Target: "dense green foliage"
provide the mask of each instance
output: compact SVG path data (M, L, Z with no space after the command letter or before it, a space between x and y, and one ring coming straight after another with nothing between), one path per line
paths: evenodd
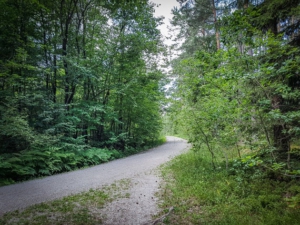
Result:
M0 169L1 179L10 180L21 180L31 176L46 175L108 160L117 156L140 150L155 143L159 137L161 126L160 105L163 95L161 90L163 74L158 67L158 57L165 50L157 27L162 20L153 16L155 5L147 1L57 0L53 1L19 0L0 0L0 122ZM113 149L118 150L118 155Z
M99 164L103 162L106 162L120 156L119 152L115 150L99 149L95 148L87 149L83 151L78 151L78 152L63 150L58 148L52 147L47 150L43 148L43 151L39 150L26 150L16 153L12 155L8 154L3 154L0 158L0 172L2 180L1 179L2 184L7 184L11 183L15 181L28 179L32 177L50 175L61 172L73 170L82 167Z
M176 35L176 40L181 40L181 44L173 47L181 51L179 56L173 60L172 65L175 82L172 92L171 105L167 112L164 120L167 125L166 131L187 138L193 147L191 152L176 159L168 168L166 176L171 184L166 189L166 208L175 207L173 215L168 219L170 224L299 224L300 191L299 187L300 167L299 139L300 135L300 94L300 3L295 0L212 0L178 0L180 7L173 10L173 29L181 31Z
M240 158L243 151L262 155L267 158L263 162L269 167L282 163L282 173L299 174L299 149L294 147L300 135L299 111L300 93L300 54L299 30L300 6L298 1L269 0L263 1L214 1L196 0L194 1L181 1L181 8L173 10L174 17L172 22L175 28L182 31L177 35L177 39L184 38L179 48L181 52L179 57L173 60L173 73L176 80L173 103L167 115L168 121L174 121L170 128L173 133L188 135L189 140L195 148L199 149L205 146L211 154L213 167L216 153L220 151L228 162L229 154L229 149L236 149ZM217 20L214 19L217 14Z

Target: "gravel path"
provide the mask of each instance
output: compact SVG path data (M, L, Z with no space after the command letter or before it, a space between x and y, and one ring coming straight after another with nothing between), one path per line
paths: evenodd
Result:
M134 184L130 191L130 198L126 200L122 199L111 203L105 207L104 212L108 214L105 224L142 224L152 216L150 214L156 213L157 205L153 200L155 199L154 194L158 188L159 178L154 170L162 164L168 161L173 157L187 150L189 146L185 140L174 137L167 137L167 142L163 145L135 155L89 168L61 174L8 186L0 187L0 215L10 211L21 209L39 203L61 198L65 196L103 187L122 179L131 179ZM142 215L140 212L148 213L147 215Z

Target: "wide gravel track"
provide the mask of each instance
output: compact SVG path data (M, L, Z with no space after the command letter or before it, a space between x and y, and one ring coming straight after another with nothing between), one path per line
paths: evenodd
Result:
M178 138L169 136L166 143L160 146L138 154L125 158L116 160L96 166L71 172L60 174L8 186L0 187L0 215L2 215L6 212L17 210L36 204L60 198L92 189L96 189L113 183L116 181L123 179L130 179L141 175L156 168L162 164L168 161L175 156L180 154L189 148L189 144L185 140Z

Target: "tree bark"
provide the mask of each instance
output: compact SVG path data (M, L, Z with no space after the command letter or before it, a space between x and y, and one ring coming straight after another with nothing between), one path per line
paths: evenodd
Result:
M215 0L211 0L212 5L212 9L214 21L215 30L216 46L217 50L221 49L220 48L220 34L218 30L217 12L217 10L215 4Z

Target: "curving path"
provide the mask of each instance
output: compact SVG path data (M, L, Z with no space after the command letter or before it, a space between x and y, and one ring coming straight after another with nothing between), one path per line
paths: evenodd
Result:
M138 154L125 158L116 160L103 164L85 169L75 171L51 176L41 179L34 180L7 186L0 187L0 215L2 215L6 212L12 211L30 206L35 204L60 198L72 194L74 194L93 189L101 188L102 186L111 184L119 180L127 178L132 179L143 176L143 174L156 168L160 165L168 161L173 157L182 153L190 147L185 140L178 138L169 136L166 143L160 146Z

